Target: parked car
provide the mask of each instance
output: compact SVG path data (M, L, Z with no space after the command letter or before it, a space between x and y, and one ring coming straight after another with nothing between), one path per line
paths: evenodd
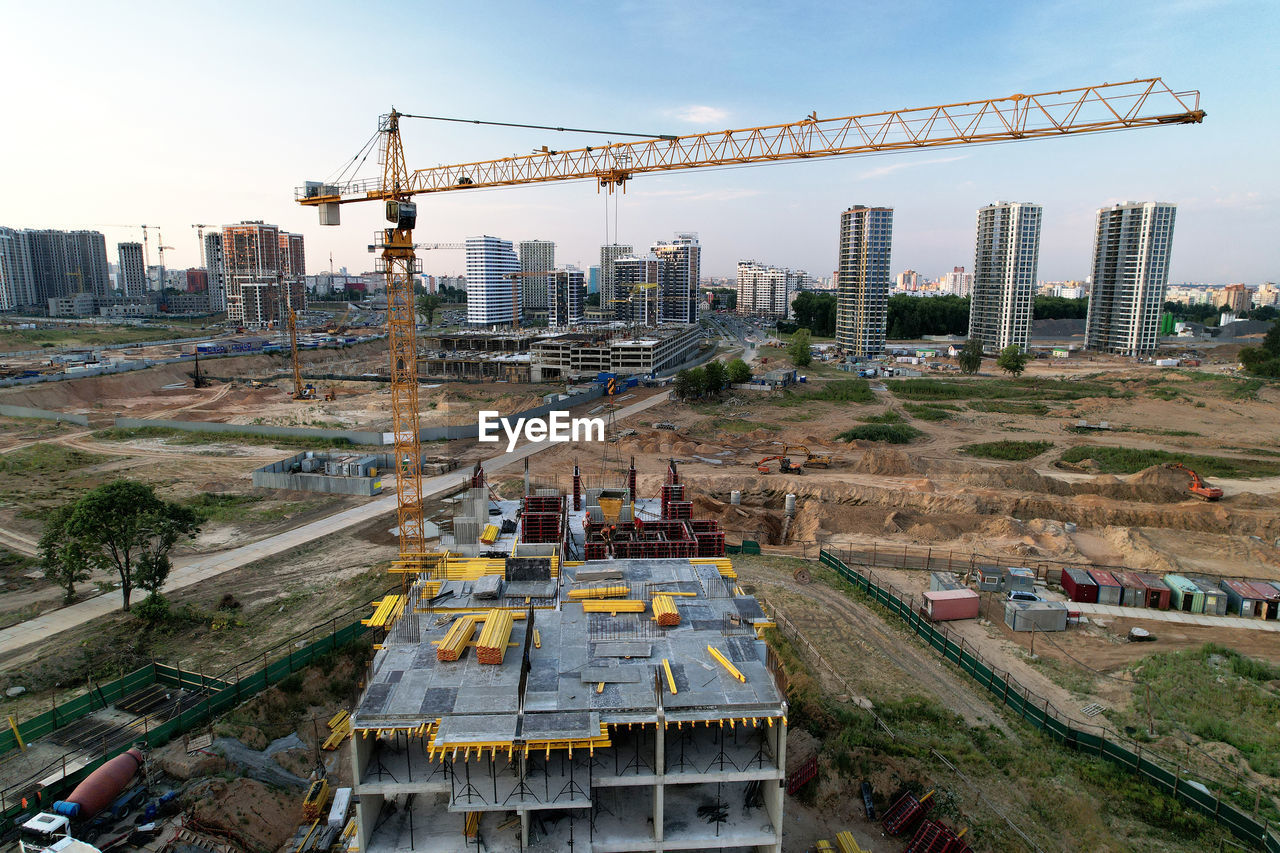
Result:
M1007 597L1009 601L1015 601L1034 602L1043 600L1040 597L1030 592L1018 590L1014 590L1009 592Z

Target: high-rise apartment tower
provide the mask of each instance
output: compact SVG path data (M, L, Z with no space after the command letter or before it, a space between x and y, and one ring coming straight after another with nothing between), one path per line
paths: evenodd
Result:
M1156 348L1159 320L1166 291L1176 209L1175 204L1156 202L1129 202L1097 210L1092 277L1086 327L1086 347L1092 350L1134 356L1150 353Z
M837 297L837 343L847 353L863 357L875 357L883 353L887 318L887 305L890 288L890 264L893 218L893 208L856 205L841 214Z
M979 209L977 217L975 259L970 316L969 337L981 340L985 351L998 351L1013 344L1025 351L1029 338L1036 283L1042 208L1036 204L999 202Z

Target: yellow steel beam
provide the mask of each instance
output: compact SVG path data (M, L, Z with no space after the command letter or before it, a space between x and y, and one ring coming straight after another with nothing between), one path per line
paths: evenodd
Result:
M678 693L675 680L668 659L664 658L662 664L665 674L666 679L670 692L674 695Z

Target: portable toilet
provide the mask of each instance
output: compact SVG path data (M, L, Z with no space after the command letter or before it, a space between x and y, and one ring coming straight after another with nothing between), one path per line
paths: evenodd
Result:
M1032 569L1017 567L1006 568L1004 575L1005 589L1009 591L1024 591L1034 593L1035 589L1036 573Z
M1101 604L1117 605L1121 603L1122 590L1121 586L1111 573L1103 570L1092 569L1088 572L1098 587L1098 597L1097 602Z
M1265 615L1264 602L1258 599L1258 593L1247 582L1234 580L1224 580L1219 583L1220 588L1228 595L1228 613L1238 615L1245 618L1256 618Z
M1211 615L1225 615L1227 611L1228 599L1227 594L1212 581L1199 578L1189 578L1204 594L1204 613Z
M1122 594L1121 603L1125 606L1141 608L1147 608L1146 586L1134 572L1117 572L1112 574L1121 586Z
M1164 580L1171 590L1171 609L1193 613L1204 613L1204 594L1198 586L1188 579L1182 576L1170 573L1164 576Z
M1249 582L1249 586L1257 591L1262 607L1261 619L1276 620L1280 615L1280 591L1269 583L1260 581Z
M1171 590L1158 575L1146 573L1138 573L1138 577L1143 583L1147 590L1147 607L1162 610L1168 610L1170 606L1170 600Z
M1077 602L1092 603L1097 602L1099 589L1097 584L1086 570L1068 568L1063 571L1061 582L1064 589L1070 599Z

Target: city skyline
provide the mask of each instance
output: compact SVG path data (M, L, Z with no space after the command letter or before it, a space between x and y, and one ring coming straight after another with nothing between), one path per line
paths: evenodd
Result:
M642 79L602 79L593 71L611 55L604 33L650 33L666 13L622 3L591 16L549 15L513 4L500 4L513 36L499 33L492 67L476 67L463 45L431 40L429 33L467 25L465 11L444 8L430 24L405 14L403 38L434 47L393 81L378 80L378 69L351 68L323 77L265 47L278 35L321 43L340 22L346 38L374 40L377 19L323 3L305 19L268 8L252 33L234 25L236 15L186 8L163 20L85 5L58 22L66 48L54 56L13 38L1 54L16 71L68 82L66 99L52 112L38 89L15 88L8 103L16 124L42 122L42 132L7 135L0 147L8 162L23 163L0 203L0 222L13 228L101 229L109 245L140 240L140 231L103 225L139 221L162 226L174 269L199 265L194 223L264 219L306 237L309 269L372 267L364 247L381 211L347 208L345 228L325 229L293 202L293 187L326 174L351 158L389 106L438 115L583 126L649 133L686 133L799 119L812 110L830 116L1160 75L1175 89L1199 88L1208 117L1204 124L1030 143L638 178L622 197L599 194L589 182L421 198L419 234L424 241L459 241L477 233L556 240L562 259L588 268L604 242L645 245L656 235L695 230L701 237L705 273L732 278L738 260L759 256L764 245L775 262L824 274L835 268L835 248L823 223L853 203L882 204L896 209L895 257L932 277L967 261L973 210L1000 198L1035 198L1044 208L1041 278L1082 280L1088 273L1095 210L1132 199L1163 198L1179 204L1180 239L1169 280L1257 283L1278 278L1270 242L1276 227L1277 178L1265 152L1278 120L1252 107L1277 88L1270 78L1238 85L1273 48L1266 36L1280 19L1272 6L1247 2L1105 5L976 4L961 8L922 3L892 10L796 9L780 29L764 4L706 4L674 40L661 39ZM543 145L599 144L604 137L415 122L404 127L410 166L505 156ZM764 39L797 60L766 76L737 45ZM829 73L830 57L849 51L866 54L868 71L856 89ZM10 34L53 26L50 12L12 9ZM579 48L552 64L535 46L552 33ZM703 48L699 75L673 60L693 42ZM206 34L210 49L197 62L183 46L190 31ZM427 273L460 272L459 258L425 257ZM295 109L282 119L274 91L296 91ZM245 97L240 80L272 79L277 85ZM236 119L211 124L202 119L234 102ZM202 133L178 138L166 130L191 119ZM206 70L226 66L226 85L209 87ZM114 62L96 63L95 48L111 44ZM912 29L926 27L946 41L919 40ZM1089 51L1060 51L1066 42L1092 45ZM732 34L734 38L702 39L705 32ZM94 127L92 146L81 129Z

